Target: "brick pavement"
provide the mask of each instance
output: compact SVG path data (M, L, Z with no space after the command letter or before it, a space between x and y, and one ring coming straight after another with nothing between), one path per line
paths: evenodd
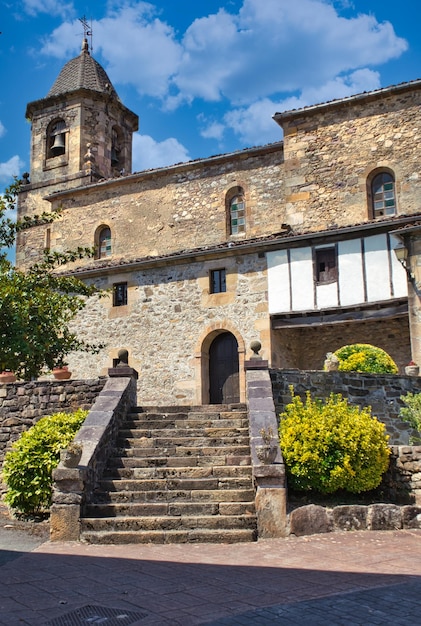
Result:
M109 626L193 625L224 626L258 626L268 624L325 624L421 624L421 530L335 533L327 535L261 541L254 543L228 545L224 544L97 546L68 543L45 543L0 567L0 625L5 626L79 626L90 624Z

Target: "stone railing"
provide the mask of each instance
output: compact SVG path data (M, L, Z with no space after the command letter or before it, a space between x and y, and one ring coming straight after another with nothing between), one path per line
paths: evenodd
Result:
M273 402L272 389L267 363L259 358L255 358L245 362L247 395L249 418L250 444L254 482L256 490L255 501L258 531L259 538L283 537L286 532L286 497L285 468L279 444L277 419Z
M41 417L61 411L68 412L73 411L79 408L89 409L104 386L106 381L105 377L100 379L86 380L48 381L20 382L4 384L0 384L0 467L4 459L4 456L13 441L17 439L22 432L27 430Z
M78 432L74 440L82 446L82 456L77 467L66 467L63 460L53 472L53 499L50 511L50 537L52 541L77 541L80 537L80 518L83 505L91 501L91 496L103 474L108 459L115 445L120 425L130 409L136 406L136 385L137 373L132 368L120 366L109 370L109 378L90 411L82 427Z

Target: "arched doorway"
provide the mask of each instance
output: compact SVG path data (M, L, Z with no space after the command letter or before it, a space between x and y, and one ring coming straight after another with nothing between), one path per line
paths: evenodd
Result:
M209 352L209 380L210 404L225 404L236 403L240 402L239 369L238 344L236 339L232 333L228 332L224 332L217 335L210 345Z

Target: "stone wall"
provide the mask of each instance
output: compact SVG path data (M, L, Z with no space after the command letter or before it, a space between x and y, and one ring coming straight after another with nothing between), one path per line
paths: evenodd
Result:
M12 442L18 438L21 432L26 431L43 416L52 414L59 411L70 412L78 408L89 409L106 382L106 378L93 380L46 381L20 382L0 385L0 466Z
M394 445L408 445L410 436L418 434L398 418L400 407L404 405L400 400L400 396L409 392L416 393L421 392L421 377L371 374L361 374L353 372L337 372L286 370L277 370L271 369L271 375L274 397L275 407L278 414L282 411L285 405L290 402L291 397L289 387L293 386L296 393L303 396L308 391L315 397L324 398L329 396L331 392L341 394L353 404L372 407L372 414L385 424L390 437L389 444Z
M211 334L226 330L235 334L241 358L252 340L258 338L264 346L269 346L270 322L267 310L266 261L255 253L238 257L228 257L222 262L213 260L152 268L127 274L121 272L102 281L101 286L110 287L113 282L128 281L128 306L112 307L111 297L90 300L86 308L78 317L75 326L79 337L90 343L104 343L106 347L97 355L72 355L69 359L70 368L80 377L105 374L122 347L129 351L129 365L139 372L138 388L139 402L146 404L200 404L208 401L200 395L202 388L209 388L209 381L202 382L206 377L202 367L209 355L202 354L204 340ZM227 292L214 294L209 293L209 270L225 267L227 275ZM244 371L240 368L241 375L244 379Z
M52 202L52 208L61 208L61 218L49 225L27 229L19 234L17 249L17 262L22 267L33 261L43 252L46 228L50 230L51 249L60 251L94 245L94 235L99 226L104 225L110 226L112 239L112 260L153 257L179 251L220 244L228 239L227 224L226 194L231 188L239 186L244 189L246 208L246 232L231 236L232 241L280 232L284 221L283 164L282 142L270 146L184 164L106 181L80 189L74 189ZM20 194L20 211L30 213L31 186ZM33 207L32 212L50 208L50 203L43 207Z
M397 209L398 214L418 213L421 182L419 175L419 154L417 138L419 133L421 93L420 88L407 85L375 94L352 98L330 104L312 107L279 115L278 122L284 127L284 148L285 170L292 174L286 179L285 194L287 211L284 220L292 225L303 225L306 229L322 230L328 228L360 223L371 217L367 193L367 176L377 168L389 168L395 173L398 204Z

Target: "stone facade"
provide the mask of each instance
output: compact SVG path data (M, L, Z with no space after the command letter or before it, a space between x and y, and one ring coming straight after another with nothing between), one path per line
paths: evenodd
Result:
M116 305L112 296L90 301L74 325L86 341L106 344L97 356L70 355L69 363L76 377L93 377L106 372L122 347L129 351L129 365L139 371L138 389L140 402L158 404L203 404L213 399L213 387L226 385L212 379L223 359L215 347L222 336L237 347L225 380L237 380L236 401L245 401L244 361L250 356L250 341L260 340L263 357L274 367L320 368L326 352L347 343L370 342L388 350L401 368L412 358L421 360L417 337L421 323L410 280L408 300L405 274L395 259L392 267L391 231L412 232L419 210L420 179L417 137L421 131L421 82L418 81L274 116L284 131L283 142L138 173L130 174L132 133L137 129L137 116L125 108L84 45L81 55L67 64L47 97L27 106L32 125L31 179L24 185L19 198L19 217L60 208L60 218L50 224L26 229L17 238L17 263L22 269L38 259L46 246L58 251L98 244L98 235L105 226L110 232L109 251L98 259L83 261L68 269L106 289L123 283L127 288L127 301ZM391 287L385 299L371 296L361 269L361 301L344 311L339 290L338 303L324 320L323 304L317 303L322 321L311 325L307 310L297 312L302 316L300 329L288 325L288 312L282 311L284 328L276 325L278 312L269 314L268 253L303 248L314 250L362 235L366 233L373 238L383 233L388 257L376 258L376 249L370 251L370 271L384 272L384 258L389 258L391 276L398 269L403 277L404 294L397 295ZM397 209L393 215L373 218L369 182L374 171L393 171ZM48 130L59 110L68 132L65 154L57 156L48 153ZM230 200L239 189L245 206L245 226L233 233ZM77 82L85 63L99 76L99 88ZM119 129L121 172L113 164L113 131ZM227 275L223 286L212 294L212 273L221 270ZM316 270L308 289L320 292ZM411 251L411 263L416 264L416 251ZM309 259L312 277L315 260ZM280 280L277 289L288 289ZM289 260L283 269L291 272Z

